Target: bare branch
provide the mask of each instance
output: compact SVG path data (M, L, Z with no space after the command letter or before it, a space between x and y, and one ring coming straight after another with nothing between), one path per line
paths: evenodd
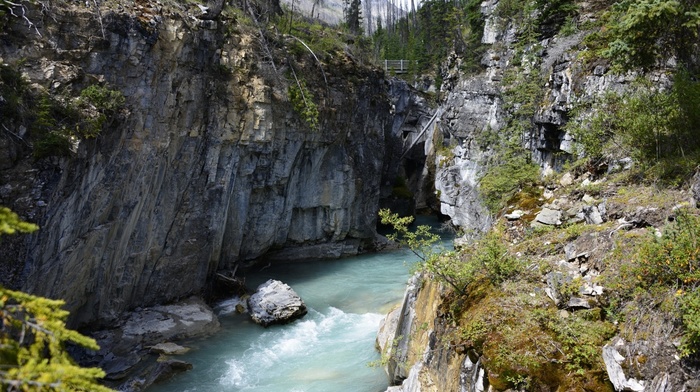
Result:
M293 35L289 34L289 36L293 38L299 42L311 53L318 64L323 76L326 87L328 90L328 84L326 76L321 63L317 56L316 55L305 42Z
M34 29L37 35L41 36L40 32L36 26L26 15L27 10L25 4L21 3L22 2L16 3L9 0L0 0L0 6L4 6L8 11L11 15L17 18L22 18L26 22L29 29ZM21 11L20 14L15 13L16 10Z

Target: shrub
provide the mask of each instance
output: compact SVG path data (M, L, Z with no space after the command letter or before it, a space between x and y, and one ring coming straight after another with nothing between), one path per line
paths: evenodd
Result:
M681 301L682 323L685 330L685 334L682 339L680 349L682 356L689 356L700 352L700 293L694 288L693 291L684 295Z
M647 82L639 81L635 88L623 95L607 94L598 102L590 105L594 114L589 118L579 117L568 124L567 128L582 145L587 156L594 158L600 157L608 144L615 144L615 149L631 156L641 165L640 169L648 177L670 185L678 185L691 176L700 154L700 85L687 71L681 70L675 76L672 88L666 91L657 91L651 88Z
M535 182L539 179L539 167L533 163L528 161L524 158L515 158L505 162L504 164L490 167L481 179L479 187L481 194L484 197L486 206L493 212L498 211L503 205L519 188Z
M665 287L678 288L677 294L679 298L680 310L679 318L682 324L684 335L680 349L682 355L687 356L700 352L700 294L697 289L700 285L700 217L680 211L674 222L667 225L661 238L657 238L653 234L649 234L650 240L642 244L635 256L635 262L631 271L637 279L637 287L646 290L655 290Z
M648 285L661 284L688 288L700 285L700 218L681 211L674 222L666 227L661 238L657 238L650 233L652 240L645 242L640 248L636 256L638 268L637 272L639 280Z
M688 65L692 62L692 51L698 35L698 26L700 26L700 14L695 3L675 0L624 0L618 2L612 7L610 21L607 34L608 46L602 53L613 61L616 70L620 71L640 66L645 68L649 68L666 59L675 56L680 63Z
M113 114L120 110L125 105L125 99L121 92L115 90L111 90L104 86L96 85L92 85L81 91L80 98L86 103L95 107L100 112L104 114Z
M319 129L319 113L318 108L314 101L313 102L314 97L310 90L308 89L304 80L297 80L297 82L289 85L288 92L289 99L292 104L295 111L306 123L313 132Z

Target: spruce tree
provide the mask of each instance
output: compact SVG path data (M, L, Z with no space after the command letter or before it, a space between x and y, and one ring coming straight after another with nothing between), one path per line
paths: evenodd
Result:
M0 386L3 391L54 391L59 392L74 391L107 392L111 390L99 384L97 380L105 376L104 371L98 368L83 368L75 364L65 349L65 345L69 342L93 350L99 349L94 339L82 335L66 327L65 322L69 312L62 309L65 301L43 298L18 291L8 290L0 285ZM0 234L28 233L39 229L36 225L22 221L17 215L8 208L0 206Z

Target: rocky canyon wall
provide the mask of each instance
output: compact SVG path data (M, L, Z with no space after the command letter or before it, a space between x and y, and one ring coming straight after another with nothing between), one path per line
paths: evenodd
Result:
M380 71L354 63L354 59L340 52L325 68L323 79L318 64L288 53L283 35L273 44L261 39L262 33L232 17L201 18L196 9L169 9L159 3L139 2L97 10L69 2L56 2L50 10L29 9L28 17L37 22L38 34L16 19L11 19L0 48L1 62L17 67L37 89L70 95L92 83L104 83L124 94L128 113L96 138L82 141L72 156L33 161L25 149L18 152L4 170L2 203L36 220L42 229L26 241L11 247L18 258L13 283L23 282L23 289L36 294L65 299L76 325L95 321L108 322L129 308L165 302L203 292L215 271L229 269L274 251L277 257L338 257L371 248L375 236L376 214L382 181L391 166L387 161L394 119L390 113L386 87ZM293 80L290 67L304 77L315 93L320 113L318 130L311 129L293 109L286 90ZM14 132L21 134L21 124L15 124Z

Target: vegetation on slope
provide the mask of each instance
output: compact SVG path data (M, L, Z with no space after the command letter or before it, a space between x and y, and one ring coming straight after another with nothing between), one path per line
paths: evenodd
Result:
M423 269L449 288L437 315L447 330L441 343L460 353L477 354L488 373L488 382L496 389L613 391L602 357L602 348L617 336L636 349L625 354L626 376L650 380L659 372L653 361L663 361L659 346L678 356L683 366L696 366L700 350L699 229L700 215L695 207L687 204L689 180L700 161L700 122L700 89L697 59L700 18L697 1L655 0L587 3L587 22L577 23L581 5L573 1L527 2L501 0L496 11L502 22L515 27L514 53L503 78L502 97L508 120L502 130L482 133L477 141L494 151L490 167L480 181L480 189L494 215L523 210L520 220L499 219L490 233L457 251L443 254L428 253ZM590 74L597 65L635 80L628 89L599 96L591 102L573 102L565 130L574 135L579 145L566 170L574 182L560 181L558 175L541 179L522 138L534 130L533 118L543 106L543 80L537 53L542 38L578 32L585 36L573 61ZM602 203L608 209L603 223L566 222L559 227L532 223L539 211L557 205ZM604 171L621 157L631 157L634 165L618 175ZM382 217L387 223L397 222L385 213Z

